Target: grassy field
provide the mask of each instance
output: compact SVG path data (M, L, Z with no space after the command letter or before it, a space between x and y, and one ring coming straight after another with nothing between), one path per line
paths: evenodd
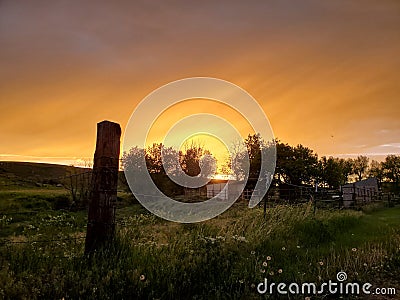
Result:
M349 282L369 282L375 287L395 287L400 293L400 207L387 208L372 205L363 211L341 210L318 210L314 216L311 204L296 206L279 205L269 209L265 220L261 208L249 209L243 204L239 203L217 218L197 224L177 224L160 219L149 213L138 204L117 209L117 237L112 246L89 257L83 255L86 220L86 211L71 212L56 210L56 203L67 197L64 190L54 188L31 189L9 189L0 191L0 267L0 298L11 299L170 299L259 299L256 286L266 278L271 282L314 282L318 284L335 279L339 271L346 271ZM305 299L306 294L291 299ZM381 299L375 295L370 299Z

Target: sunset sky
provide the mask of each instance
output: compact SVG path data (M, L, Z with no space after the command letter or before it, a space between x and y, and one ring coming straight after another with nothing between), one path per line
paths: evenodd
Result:
M93 157L96 134L96 123L106 119L120 123L123 130L138 103L149 93L168 82L188 77L200 76L220 78L241 86L258 101L269 119L276 137L293 145L300 143L313 149L320 155L344 156L362 154L375 156L391 153L400 154L400 4L398 0L331 1L312 0L272 1L37 1L0 0L0 160L9 160L66 163L75 163L77 159ZM216 104L211 104L206 108L218 114L223 109ZM200 108L204 106L193 104L192 108Z

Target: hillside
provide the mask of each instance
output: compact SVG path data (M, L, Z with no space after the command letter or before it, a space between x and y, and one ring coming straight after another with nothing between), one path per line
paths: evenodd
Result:
M39 184L45 184L56 185L62 182L64 178L75 171L81 170L82 169L70 166L42 163L20 162L0 161L0 186L4 187L9 186L30 187Z
M70 175L80 174L90 170L91 169L63 165L43 163L22 162L0 161L0 189L11 189L30 188L35 187L40 188L47 185L48 187L60 185L70 185ZM123 171L119 171L119 175L118 190L125 190L126 188Z

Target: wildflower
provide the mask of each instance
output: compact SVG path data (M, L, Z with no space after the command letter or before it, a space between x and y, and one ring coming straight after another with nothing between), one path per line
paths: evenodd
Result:
M357 251L357 248L352 248L352 251L355 252Z
M299 250L301 248L298 244L297 247Z
M358 272L353 273L357 276L358 276Z
M268 262L269 261L272 259L271 256L267 256L266 258Z
M140 274L140 281L144 281L146 278L144 277L146 276L142 274L141 276Z
M242 236L240 236L235 239L238 241L243 242L247 242L246 238Z
M282 247L282 251L285 251L287 249L284 247Z
M265 273L265 269L260 269L261 274L262 273Z
M270 274L269 275L273 276L274 274L274 272L272 271L268 273Z
M212 245L213 243L214 245L214 241L215 243L216 239L212 237L205 237L206 241L210 241Z
M255 289L253 288L255 288L255 284L253 284L255 283L251 284L251 288Z
M255 255L255 251L251 251L251 255Z
M282 269L278 269L278 273L280 274L284 271Z
M245 282L243 281L245 280L241 279L240 278L239 283L243 284Z
M265 267L269 266L267 265L269 264L265 261L261 264Z
M323 260L322 262L321 260L319 263L320 266L323 266L324 264Z

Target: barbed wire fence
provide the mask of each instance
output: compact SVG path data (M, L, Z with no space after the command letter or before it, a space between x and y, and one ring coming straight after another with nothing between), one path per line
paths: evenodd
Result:
M18 241L7 238L0 238L0 246L2 246L8 244L31 244L52 243L59 242L72 241L83 240L86 238L86 234L85 234L78 237L65 237L56 239L54 238L46 239L30 240L22 241ZM124 219L120 219L115 221L115 225L118 225L119 228L129 227L130 226ZM16 212L12 212L10 213L2 214L3 216L7 216L15 214L24 214L28 212L22 212L18 213ZM44 212L42 211L30 211L35 213L40 212ZM143 195L145 196L154 197L154 195ZM62 228L63 224L59 225L61 226L54 226L57 227ZM78 233L82 233L82 231L78 231L73 233ZM63 212L67 212L69 211L65 211Z
M49 239L42 239L34 240L18 241L10 239L4 238L0 238L0 246L12 244L32 244L32 245L36 244L53 243L71 241L78 241L86 239L86 234L78 237L67 237L56 239L51 238ZM36 210L31 211L9 212L2 214L4 218L4 216L9 216L25 214L34 214L44 212ZM119 228L128 227L126 221L122 219L123 220L116 220L115 223ZM308 194L310 202L311 200L316 208L316 201L311 192ZM159 197L154 195L142 195L140 196ZM70 211L64 210L58 210L65 213Z

